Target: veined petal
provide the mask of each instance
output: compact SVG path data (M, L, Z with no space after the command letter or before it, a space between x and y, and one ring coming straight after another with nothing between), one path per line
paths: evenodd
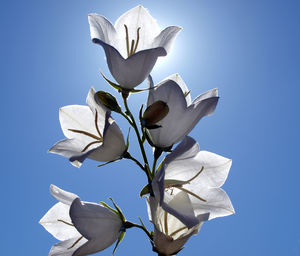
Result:
M118 40L116 31L114 27L110 22L109 20L102 16L97 14L89 14L88 17L88 22L89 20L91 38L93 41L96 40L100 40L107 44L112 45L110 46L117 47L118 45Z
M113 47L100 41L96 43L99 43L104 48L106 55L107 62L111 73L118 83L124 88L131 89L143 82L150 73L152 69L155 64L158 57L166 55L166 51L162 47L140 51L132 55L128 58L124 59L117 50Z
M67 205L71 205L74 199L78 198L78 196L76 194L63 190L56 186L52 184L50 186L50 192L52 196L62 203Z
M112 123L108 126L108 127L104 134L104 138L103 139L104 142L100 147L89 154L89 158L97 161L106 162L114 160L122 156L125 151L126 147L123 135L119 127L116 123L112 118L109 118L108 122Z
M155 129L149 131L152 137L154 144L158 147L164 148L168 147L177 142L179 142L174 140L178 137L178 134L183 135L181 120L184 116L187 105L186 100L184 96L180 87L174 81L170 80L166 80L158 84L158 87L149 91L149 96L147 106L153 100L154 102L160 100L164 102L168 105L169 111L167 116L156 124L162 126L161 128Z
M118 49L123 56L127 56L126 38L126 34L124 25L126 25L128 29L128 36L129 40L137 40L137 31L140 27L139 34L139 40L137 48L137 51L139 51L147 49L152 48L151 46L153 39L160 33L160 29L156 21L143 6L140 5L133 8L125 13L117 20L115 24L115 28L119 36L119 42Z
M95 127L95 117L93 113L88 106L74 105L69 105L59 109L59 118L62 130L65 136L70 139L74 138L83 142L87 143L87 144L94 140L93 138L84 134L72 131L70 129L74 130L78 130L85 131L91 134L97 135L97 131Z
M74 254L73 253L79 248L87 242L87 239L84 238L80 236L69 239L56 244L53 246L52 247L48 255L49 256L74 256Z
M166 28L157 36L155 38L152 45L153 48L158 47L163 47L166 51L168 53L170 52L173 45L175 39L178 33L182 28L181 28L177 26L170 26Z
M187 193L181 192L176 193L174 196L171 196L167 193L164 194L164 201L160 204L163 209L177 218L189 228L191 228L209 219L210 213L206 211L199 213L196 214L193 207L194 207L193 203Z
M43 227L57 239L62 241L63 240L67 240L75 237L79 237L80 235L76 229L73 225L71 220L69 216L69 211L70 207L71 206L66 204L59 202L53 206L42 218L39 222Z
M103 130L104 130L107 112L110 114L110 112L98 99L96 102L95 95L96 92L95 92L94 88L91 88L86 99L86 102L90 109L94 115L95 117L97 114L97 126L99 131L103 136ZM95 128L97 127L94 124ZM98 134L97 134L98 136L100 135Z
M198 194L205 198L206 202L203 202L194 197L190 197L192 203L194 208L195 212L196 215L206 213L204 212L209 212L209 220L219 217L227 216L235 213L234 209L230 200L228 196L225 191L220 188L204 188L200 189L196 187L194 187L189 190L193 192L193 193Z
M102 143L97 143L93 144L90 146L88 151L86 151L82 152L82 151L89 143L74 139L66 139L58 142L52 147L49 150L50 153L53 153L61 155L67 158L68 158L72 165L79 168L82 164L85 159L94 151L99 147L100 147Z
M70 208L70 216L74 225L77 229L83 236L89 240L100 240L103 247L103 249L111 245L118 237L120 229L122 225L121 219L114 213L108 209L98 204L86 203L81 202L79 198L76 198L73 202Z

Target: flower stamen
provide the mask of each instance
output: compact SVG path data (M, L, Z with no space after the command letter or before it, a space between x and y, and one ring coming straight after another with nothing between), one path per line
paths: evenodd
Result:
M194 176L188 180L184 181L170 180L165 180L165 188L166 190L171 189L171 195L173 195L173 188L176 188L189 194L204 202L206 202L207 201L194 193L184 188L183 189L183 185L188 184L196 178L203 172L204 168L204 166L202 166L201 170ZM172 183L168 183L168 181L170 182Z
M164 212L164 222L165 234L168 235L168 230L167 215L168 214L165 210Z
M70 226L74 226L74 225L63 220L59 219L56 220L59 222L61 222L65 224Z
M141 28L139 27L137 30L137 36L136 41L132 39L131 41L131 45L129 45L129 35L128 28L126 24L124 24L126 37L126 42L127 56L129 57L135 53L137 49L140 37L139 32Z
M83 237L83 236L79 237L73 244L73 245L68 248L69 249L73 248Z
M187 229L187 227L183 226L185 227L180 228L177 230L171 233L170 236L172 237L179 232L185 229Z

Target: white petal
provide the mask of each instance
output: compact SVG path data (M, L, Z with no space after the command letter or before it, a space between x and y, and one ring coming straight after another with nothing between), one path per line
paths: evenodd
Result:
M102 206L97 204L87 203L81 203L79 197L73 201L70 210L70 216L74 225L77 229L83 236L89 240L99 240L102 242L98 245L104 249L112 244L118 237L122 222L118 216L114 213L108 209Z
M97 102L94 96L96 92L95 92L94 88L91 88L86 99L86 102L90 109L94 115L95 117L96 113L98 118L97 125L99 130L101 134L102 136L105 125L106 117L107 112L111 113L110 112L99 100ZM95 121L93 123L94 127L95 125ZM95 118L93 119L95 120Z
M98 161L102 162L106 162L114 160L122 156L126 148L123 135L119 127L115 122L114 119L107 129L104 134L104 140L103 138L104 143L97 149L89 154L88 158Z
M89 147L90 150L82 152L82 151L88 143L75 139L66 139L56 143L54 146L49 149L49 152L61 155L67 158L69 158L70 161L74 166L79 168L82 164L83 162L88 156L91 153L103 143L98 143L94 144Z
M62 130L65 136L70 139L75 138L80 141L87 144L94 140L94 139L90 137L83 134L71 131L69 129L86 131L97 136L97 131L95 125L95 117L93 113L88 106L74 105L71 105L60 108L59 113L59 118Z
M148 101L147 105L149 106L152 102L160 100L166 102L169 108L169 112L167 116L156 124L163 126L157 129L153 129L149 131L154 143L157 147L165 148L169 147L183 139L194 127L202 117L212 114L218 102L217 92L216 88L196 98L193 103L188 106L187 105L190 101L189 94L186 98L184 95L188 89L179 75L173 75L158 84L156 88L149 91ZM153 83L149 77L148 82L152 88L153 87ZM176 84L178 80L179 84Z
M117 42L117 34L115 29L113 25L104 17L100 15L96 14L89 14L88 16L88 20L90 25L90 29L91 39L94 41L96 39L103 41L105 43L110 45L114 47L117 47L118 43Z
M72 222L69 216L69 213L70 205L64 204L60 202L59 202L53 206L42 218L39 222L43 227L57 239L63 241L61 240L65 240L80 236L80 235L76 229L72 224Z
M234 209L230 200L228 196L225 191L220 188L204 188L200 189L196 187L194 187L191 191L199 195L204 198L207 202L205 202L201 201L196 198L191 196L190 199L192 202L195 212L195 214L202 214L206 212L210 213L209 219L226 216L233 214L234 214Z
M50 186L50 192L55 199L56 197L56 199L64 204L69 205L71 205L74 199L78 198L78 196L76 194L63 190L56 186L52 184Z
M79 238L82 236L79 236L56 244L53 246L52 247L48 255L49 256L73 256L75 251L87 242L87 240L86 239L82 237L81 239ZM80 239L80 240L79 241L77 240Z
M166 80L159 84L157 88L150 90L149 95L151 98L150 102L148 99L148 104L153 100L154 102L160 100L167 103L169 110L168 115L157 124L162 126L161 128L149 130L153 140L153 141L156 146L164 148L164 147L168 147L177 142L175 141L179 134L183 134L181 120L184 116L187 105L186 100L183 94L181 89L174 81L170 80Z
M173 196L168 196L168 192L164 194L164 200L161 205L163 209L171 214L177 218L189 228L191 228L209 219L210 213L206 212L202 212L196 215L193 207L194 207L187 193L180 191L182 192L180 192Z
M218 97L218 89L216 88L211 90L210 90L198 96L193 102L193 104L196 104L201 101L212 97Z
M103 239L102 241L101 238L98 240L89 240L79 248L76 250L72 256L83 256L92 254L103 250L107 248L107 247L111 245L108 245L108 246L103 243Z
M139 41L137 51L145 50L150 48L154 38L160 33L160 29L156 21L143 6L139 5L123 14L115 23L115 28L118 34L119 38L119 44L118 49L122 55L127 57L126 34L124 25L126 25L128 29L129 41L134 40L136 41L137 37L137 31L140 27L139 34Z
M124 59L117 50L109 45L98 42L101 44L105 51L107 63L111 73L117 82L124 88L131 89L143 82L150 73L157 60L158 57L166 55L165 49L161 48L157 48L140 51L132 55L128 58Z
M154 40L154 41L152 45L153 48L158 47L163 47L166 51L168 53L170 52L174 41L178 33L181 29L180 27L174 26L170 26L161 31L161 32Z

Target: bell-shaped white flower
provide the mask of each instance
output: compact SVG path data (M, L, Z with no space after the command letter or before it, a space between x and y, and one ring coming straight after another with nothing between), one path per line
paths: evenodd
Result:
M143 82L150 73L159 56L165 56L170 50L177 33L182 29L176 26L170 26L161 31L156 21L143 6L138 6L123 14L113 26L104 16L96 14L89 14L89 20L91 36L93 42L101 45L105 51L107 63L111 73L118 83L124 88L131 89Z
M153 238L154 246L157 251L162 254L169 255L175 254L182 249L184 245L191 236L198 233L203 222L201 222L190 228L185 225L178 219L172 215L165 211L160 207L158 201L153 197L152 196L145 198L147 199L148 213L150 221L154 224L154 234ZM207 220L209 214L204 214L201 216L203 221ZM172 200L176 200L176 197Z
M107 208L97 204L86 202L81 202L78 196L72 193L63 190L51 184L50 189L51 193L59 202L50 209L40 221L40 224L44 226L44 228L56 238L62 242L54 245L49 252L49 256L79 256L88 255L103 250L113 244L118 238L122 224L122 220L112 211Z
M157 148L168 148L183 139L194 127L202 117L207 116L213 113L216 107L218 100L218 92L216 88L200 95L192 102L191 99L190 92L184 82L178 74L174 74L165 79L154 87L151 76L149 76L148 80L150 88L152 88L149 92L147 106L151 105L157 101L162 101L166 103L169 109L168 115L156 124L162 127L149 130L152 142Z
M155 196L164 210L176 217L188 227L192 227L200 223L199 217L208 212L210 219L229 215L235 213L230 200L225 191L220 188L224 183L227 178L232 162L231 160L213 153L205 151L199 151L199 146L193 138L186 136L184 140L177 146L173 152L167 155L161 168L154 178L152 184L153 191Z
M67 157L74 166L80 167L83 161L87 158L102 162L112 161L122 157L123 154L126 149L124 138L119 127L110 116L110 111L94 98L95 92L93 88L91 88L86 99L88 106L76 105L71 105L60 108L59 113L59 118L62 130L67 139L57 142L49 151L49 152L61 155Z

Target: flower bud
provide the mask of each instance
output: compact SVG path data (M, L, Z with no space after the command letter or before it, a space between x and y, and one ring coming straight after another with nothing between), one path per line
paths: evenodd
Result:
M98 91L95 95L95 99L96 101L100 101L105 107L112 111L114 111L120 113L121 113L121 108L118 103L115 97L109 93L107 92L102 91Z
M161 126L156 125L156 123L163 119L168 113L169 112L169 108L167 104L165 102L161 101L157 101L155 102L149 106L147 108L144 113L141 121L142 125L143 126L149 129L152 129L160 127Z

